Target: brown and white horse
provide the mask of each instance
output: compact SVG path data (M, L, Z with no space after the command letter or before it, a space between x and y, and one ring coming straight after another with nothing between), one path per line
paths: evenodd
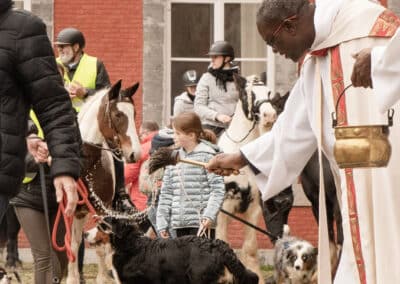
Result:
M235 78L235 82L240 92L240 99L236 107L235 112L230 125L219 139L218 144L225 153L237 152L242 146L257 138L264 133L270 130L278 115L284 109L280 109L281 104L283 107L285 98L281 99L280 95L276 94L271 97L270 89L254 77L248 78L247 84L244 79L239 78ZM226 194L222 208L227 211L234 214L242 214L242 218L253 224L257 224L260 218L262 211L259 191L254 180L254 175L252 171L248 166L241 170L241 175L225 177ZM244 232L244 241L241 252L241 259L245 266L259 275L259 284L263 283L263 276L260 269L257 253L258 248L255 230L245 225ZM227 232L230 219L227 215L220 213L217 220L216 237L228 242Z
M78 119L79 127L83 143L82 147L83 163L81 179L91 193L98 197L96 201L101 202L103 207L110 208L115 194L115 175L113 157L120 159L121 155L126 162L136 162L140 157L140 145L135 125L135 108L132 97L138 88L138 83L124 90L121 90L121 80L110 87L99 91L87 100L78 115ZM88 218L88 211L86 206L79 206L73 220L71 232L71 246L72 252L76 257L82 238L82 233L83 227ZM79 284L79 275L77 261L68 263L68 275L66 281L67 284ZM104 275L98 275L97 283L104 283Z

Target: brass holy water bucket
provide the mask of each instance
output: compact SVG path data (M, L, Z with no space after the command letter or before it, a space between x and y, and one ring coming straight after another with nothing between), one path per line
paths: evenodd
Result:
M348 126L337 126L337 119L336 115L341 97L342 97L347 89L350 85L341 93L336 104L335 112L332 113L332 123L335 133L336 141L334 147L334 156L339 167L340 168L359 168L384 167L388 164L391 154L391 146L388 138L389 134L389 127L393 125L393 121L394 109L388 109L388 125L370 125Z

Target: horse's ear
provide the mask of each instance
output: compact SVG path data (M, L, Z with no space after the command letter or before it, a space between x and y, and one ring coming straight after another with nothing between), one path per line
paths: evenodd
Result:
M135 94L139 87L139 82L136 83L132 86L129 87L121 92L122 96L125 97L131 97Z
M111 100L115 99L119 97L119 93L121 88L122 81L121 79L116 82L116 83L111 86L111 88L108 93L109 99L110 100Z

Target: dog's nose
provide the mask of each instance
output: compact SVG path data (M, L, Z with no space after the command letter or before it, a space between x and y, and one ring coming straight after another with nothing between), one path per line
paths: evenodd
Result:
M86 239L87 239L89 235L88 231L87 233L86 231L83 235L85 240Z
M296 265L295 268L296 270L300 270L302 268L298 265Z

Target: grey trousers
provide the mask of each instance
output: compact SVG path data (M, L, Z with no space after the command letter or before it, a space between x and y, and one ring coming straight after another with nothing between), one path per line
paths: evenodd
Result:
M52 244L48 235L47 226L44 213L40 211L25 207L15 207L15 212L31 246L31 249L34 260L35 280L35 284L52 284L53 270L54 269L55 276L61 279L66 272L68 261L65 252L57 252L52 248ZM63 221L60 221L59 230L57 234L57 243L61 246L64 242L65 229ZM54 223L56 212L51 212L49 216L51 227Z

